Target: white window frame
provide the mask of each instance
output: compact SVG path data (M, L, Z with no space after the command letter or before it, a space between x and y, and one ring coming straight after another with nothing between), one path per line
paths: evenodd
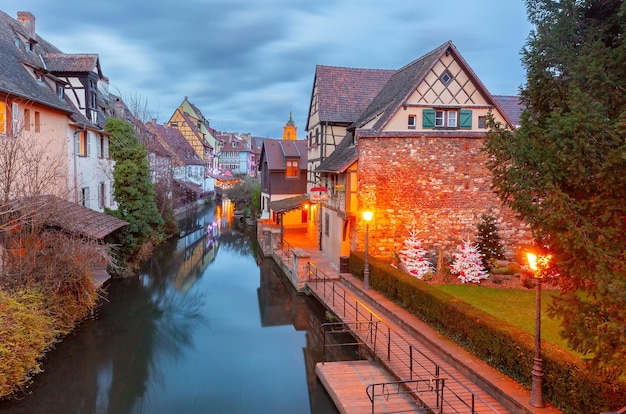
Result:
M442 128L440 127L451 128L457 128L458 124L458 110L444 110L436 109L435 112L435 127Z

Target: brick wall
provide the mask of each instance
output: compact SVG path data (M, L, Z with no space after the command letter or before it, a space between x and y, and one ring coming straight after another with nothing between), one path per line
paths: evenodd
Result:
M513 212L503 207L490 187L490 174L485 165L485 156L481 151L482 139L474 137L361 137L358 142L359 156L359 205L364 209L372 209L375 213L369 229L370 254L382 258L392 258L394 253L400 250L411 229L416 229L429 253L441 248L450 255L463 240L476 240L477 227L481 214L490 213L497 217L500 236L503 240L508 256L515 254L521 244L528 242L529 235L522 223L515 219ZM364 250L365 230L361 229L357 243L357 250Z

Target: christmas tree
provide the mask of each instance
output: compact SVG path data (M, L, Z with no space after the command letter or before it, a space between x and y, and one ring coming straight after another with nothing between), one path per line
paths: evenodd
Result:
M460 252L454 254L454 260L451 266L451 272L457 276L464 283L469 282L476 283L480 283L480 280L488 278L488 274L483 266L481 256L476 246L469 241L465 241L463 245L459 246Z
M491 270L495 268L497 263L497 259L504 259L504 248L498 232L498 228L496 224L496 218L490 214L483 214L481 217L481 221L477 226L478 233L477 236L477 247L482 256L482 261L483 265L487 270Z
M425 257L427 252L422 246L422 242L418 237L416 231L411 230L409 234L409 238L406 239L403 244L403 248L399 253L400 260L407 272L418 279L422 279L427 273L434 273L434 270L431 265Z

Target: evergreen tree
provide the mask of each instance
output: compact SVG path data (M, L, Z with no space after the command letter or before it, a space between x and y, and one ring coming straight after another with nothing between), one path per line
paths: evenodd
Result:
M490 118L485 149L491 157L488 166L493 175L493 185L503 201L518 212L531 229L537 243L548 248L553 256L553 272L559 275L561 293L554 301L551 311L562 319L563 335L573 349L592 356L594 366L615 374L626 374L626 67L626 2L618 0L593 1L589 0L526 0L529 20L534 26L522 54L528 81L521 89L521 99L525 107L518 130L510 131Z
M453 262L451 266L451 272L454 274L464 283L470 282L475 283L480 283L481 280L487 278L488 274L482 264L482 258L476 246L469 241L465 241L462 245L458 247L460 251L454 254L453 255Z
M427 273L434 273L434 270L431 265L425 257L428 252L422 247L422 243L417 235L417 231L411 230L408 238L403 242L403 248L399 253L399 257L407 272L418 279L422 279Z
M476 244L482 258L482 265L489 271L496 267L496 259L504 259L504 248L499 234L495 216L488 214L483 214L480 221L477 226L477 240Z
M115 162L113 173L114 181L114 198L118 205L118 210L107 210L108 214L126 221L130 224L122 228L117 233L114 242L119 245L119 250L122 259L126 261L136 253L138 249L152 237L161 231L164 222L157 209L156 198L154 187L151 181L146 149L138 143L132 125L121 119L108 117L105 129L110 135L110 153Z

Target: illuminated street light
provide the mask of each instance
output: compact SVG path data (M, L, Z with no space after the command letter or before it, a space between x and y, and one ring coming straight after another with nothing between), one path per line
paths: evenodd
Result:
M374 213L370 211L363 211L362 215L364 220L366 223L366 230L365 253L364 277L364 289L369 289L369 272L368 255L369 223L372 219Z
M527 253L527 257L529 266L533 272L536 283L535 312L535 351L532 375L532 381L531 396L529 404L534 407L540 408L545 407L542 390L543 384L543 376L541 350L541 341L540 337L541 327L541 290L542 274L539 270L538 263L539 259L537 255L532 253ZM542 259L550 258L548 257Z

